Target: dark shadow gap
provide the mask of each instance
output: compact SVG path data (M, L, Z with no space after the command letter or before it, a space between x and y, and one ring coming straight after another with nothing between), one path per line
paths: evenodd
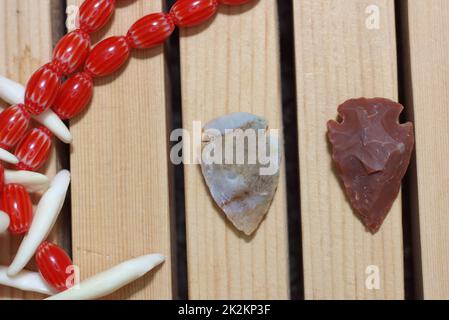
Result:
M409 300L422 299L422 282L420 260L420 255L418 213L417 174L416 167L416 154L413 152L410 167L403 181L402 191L403 223L404 270L405 299ZM406 108L401 117L401 122L414 121L414 117L413 110L414 106L413 101L411 72L409 32L408 9L408 0L395 0L396 29L397 43L397 54L399 101Z
M172 174L171 180L172 190L173 213L172 218L172 237L172 252L174 257L173 266L174 298L184 300L188 298L187 269L186 225L185 218L185 200L184 177L184 168L182 164L178 165L174 165L170 163ZM169 134L173 129L182 128L182 107L181 94L180 61L179 30L177 27L173 34L166 43L165 52L168 80L168 103L169 107L168 112L171 118L168 127ZM166 12L177 1L175 0L168 0L165 2ZM173 147L178 142L169 142L169 148Z
M66 199L57 223L58 225L58 232L57 236L58 244L64 248L71 257L72 255L72 239L71 216L71 189L69 188ZM67 32L65 23L66 21L66 14L67 0L56 1L54 0L51 2L52 30L52 44L54 48L57 43ZM62 142L58 138L53 138L56 153L57 171L64 169L70 170L70 145ZM69 127L68 120L64 123Z
M281 85L282 89L282 107L284 134L284 143L286 170L288 225L289 253L290 289L291 299L297 300L304 299L302 248L301 219L300 204L300 193L298 139L297 110L296 85L295 63L293 1L277 0L279 22L280 42Z

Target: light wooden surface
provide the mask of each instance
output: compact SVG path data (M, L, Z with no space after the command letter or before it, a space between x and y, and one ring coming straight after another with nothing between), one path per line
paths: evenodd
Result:
M326 137L326 122L337 117L337 106L349 98L364 96L369 97L379 96L397 99L397 81L394 2L389 0L303 0L294 2L297 82L301 203L305 299L374 299L379 298L400 299L404 297L401 210L400 199L394 206L379 233L374 236L367 232L352 211L331 163L330 149ZM380 273L380 290L366 290L366 268L371 265L378 266ZM372 30L366 27L365 21L368 16L364 10L370 5L377 5L380 11L380 28Z
M419 213L416 237L420 236L420 255L422 267L422 293L425 299L449 299L449 214L449 114L448 110L449 92L449 2L444 0L414 0L408 2L408 19L410 47L412 94L409 101L413 105L416 137L416 160Z
M25 85L33 72L51 59L52 47L54 36L52 28L53 14L52 9L56 4L50 0L43 0L38 2L30 0L0 0L0 74L1 74ZM0 239L0 264L6 265L11 262L16 253L22 237L3 235ZM0 286L0 298L25 299L39 299L41 295L27 293ZM40 170L51 178L59 167L55 149L53 149L52 155L45 168ZM50 239L58 243L65 228L57 224ZM32 203L36 204L40 198L40 194L34 194ZM32 261L28 268L35 269ZM7 105L0 100L3 106Z
M71 154L72 186L73 261L81 268L81 277L84 278L130 258L149 253L163 253L167 258L165 264L155 272L129 285L111 297L117 299L168 299L172 297L170 237L169 182L167 151L167 138L165 80L163 47L134 53L128 65L113 76L96 81L93 100L87 112L72 123L71 130L74 137ZM134 21L144 15L161 10L162 1L118 1L115 17L105 30L96 36L95 40L111 35L125 34Z
M184 128L192 132L192 121L206 122L215 118L233 112L244 111L267 117L271 128L277 128L282 131L281 120L279 54L276 0L264 0L240 7L230 8L222 7L215 19L201 27L182 30L180 43L181 52L182 105ZM207 189L198 165L185 165L186 218L187 238L188 286L190 299L277 299L289 297L289 290L286 203L284 168L276 195L267 216L254 236L249 238L238 233L216 206Z
M404 298L404 278L401 203L397 201L379 233L373 236L365 230L348 203L332 164L326 136L326 122L337 117L337 106L348 98L380 96L398 100L395 5L393 0L293 0L294 11L301 195L301 212L305 299L400 299ZM65 224L60 221L50 238L72 250L75 264L81 268L81 277L85 278L129 258L148 253L161 252L167 256L167 262L153 273L119 291L109 298L124 299L171 299L175 288L170 239L174 231L170 226L170 168L168 146L169 110L166 89L170 84L165 76L163 47L135 53L126 67L113 76L96 81L94 98L87 112L70 124L74 139L70 154L72 178L72 239ZM410 170L416 178L407 197L414 215L415 280L425 299L449 299L448 197L449 189L448 156L449 134L447 104L449 93L449 4L447 0L411 0L401 2L403 51L399 60L403 66L410 65L403 75L407 109L414 118L416 133L416 167ZM193 120L205 122L219 116L238 111L250 112L267 117L271 128L282 129L278 21L275 0L254 0L251 4L233 8L222 6L217 16L203 26L182 30L180 38L183 127L191 132ZM185 165L185 179L188 285L189 299L286 299L290 297L285 170L282 165L282 177L271 209L254 237L245 237L234 229L214 203L205 184L198 165ZM0 0L0 73L24 84L36 69L50 60L53 44L62 30L63 17L58 10L65 2L57 0ZM163 1L129 1L118 1L114 21L92 38L94 42L113 34L124 34L136 19L150 12L160 11ZM16 252L20 238L2 235L0 239L0 264L8 265ZM365 285L368 266L378 266L380 273L380 290L368 290ZM37 299L42 297L0 286L0 299ZM60 167L60 154L55 151L45 171L51 178ZM366 20L377 6L379 10L380 29L367 29ZM80 4L82 0L68 0L68 4ZM72 248L66 246L72 240Z

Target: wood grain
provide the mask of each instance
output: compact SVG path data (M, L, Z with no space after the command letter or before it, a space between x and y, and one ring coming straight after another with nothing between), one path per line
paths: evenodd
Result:
M96 81L93 101L85 114L70 124L74 139L71 151L73 249L74 262L81 268L81 277L85 278L120 262L140 255L157 252L165 255L168 259L161 268L112 295L113 299L168 299L172 297L171 259L170 239L169 180L167 149L167 113L163 46L150 50L134 52L129 63L113 76ZM94 40L111 35L125 34L134 21L144 15L161 10L162 1L117 1L117 9L113 21ZM68 1L78 4L82 1Z
M59 1L44 0L38 2L30 0L0 0L0 74L24 84L35 70L50 60L54 41L62 31L52 28L54 19L61 18L56 16L60 5ZM0 237L0 264L5 265L9 264L12 260L20 243L20 238L6 235ZM23 299L37 299L43 297L36 294L27 293L0 286L0 298ZM40 170L51 178L60 167L59 156L53 147L52 154L45 168ZM61 244L63 236L69 228L62 223L62 216L53 230L50 240ZM33 201L35 205L40 198L40 194L33 194ZM28 269L35 269L32 261Z
M279 128L282 132L281 115L280 82L277 13L275 0L264 0L233 8L221 6L218 15L203 26L181 30L181 57L182 107L184 128L192 132L193 121L206 122L220 116L239 111L249 112L266 117L271 128ZM274 200L266 218L253 237L246 237L235 230L215 204L208 191L198 165L185 165L185 179L188 279L189 299L284 299L289 297L286 195L284 171Z
M414 237L415 241L416 257L418 258L415 278L417 279L421 295L426 299L449 299L449 276L447 272L449 264L449 236L448 232L449 218L449 172L448 168L449 158L449 116L447 104L449 100L449 62L447 58L449 53L449 2L444 0L414 0L408 2L408 9L404 13L404 19L408 24L409 35L410 79L408 106L413 108L416 137L416 166L417 178L415 186L417 190L416 209L419 209Z
M304 0L294 2L295 36L297 80L300 174L305 299L400 299L404 298L401 208L400 199L396 202L380 231L374 236L367 232L350 208L331 162L330 151L326 138L326 122L337 117L337 105L348 99L363 96L370 97L381 96L397 100L397 77L394 2L387 0ZM380 267L380 290L368 290L365 285L367 267L372 265ZM375 5L379 9L380 29L367 29L365 21L369 16L365 11L369 5Z

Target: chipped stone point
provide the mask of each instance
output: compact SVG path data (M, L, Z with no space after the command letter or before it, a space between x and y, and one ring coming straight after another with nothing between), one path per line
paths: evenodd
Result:
M268 121L261 117L247 113L233 113L211 121L203 127L201 169L206 183L213 199L237 229L243 232L247 235L251 235L257 228L267 213L269 209L278 185L279 177L280 152L279 137L268 131ZM271 160L268 164L259 153L266 155ZM226 148L227 143L232 143L231 148ZM239 155L242 156L243 162L239 162ZM252 139L251 130L255 135ZM210 161L212 157L216 161ZM256 142L261 141L263 145Z

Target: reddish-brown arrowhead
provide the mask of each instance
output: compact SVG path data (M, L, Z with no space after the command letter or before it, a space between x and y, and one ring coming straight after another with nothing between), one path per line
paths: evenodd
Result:
M339 122L333 121L328 121L328 137L333 147L332 156L344 185L346 193L352 206L360 217L365 226L373 233L378 231L399 193L402 180L408 168L414 143L413 123L399 124L399 116L403 109L402 105L387 99L379 98L369 99L361 98L349 100L338 107L338 112L341 118Z

